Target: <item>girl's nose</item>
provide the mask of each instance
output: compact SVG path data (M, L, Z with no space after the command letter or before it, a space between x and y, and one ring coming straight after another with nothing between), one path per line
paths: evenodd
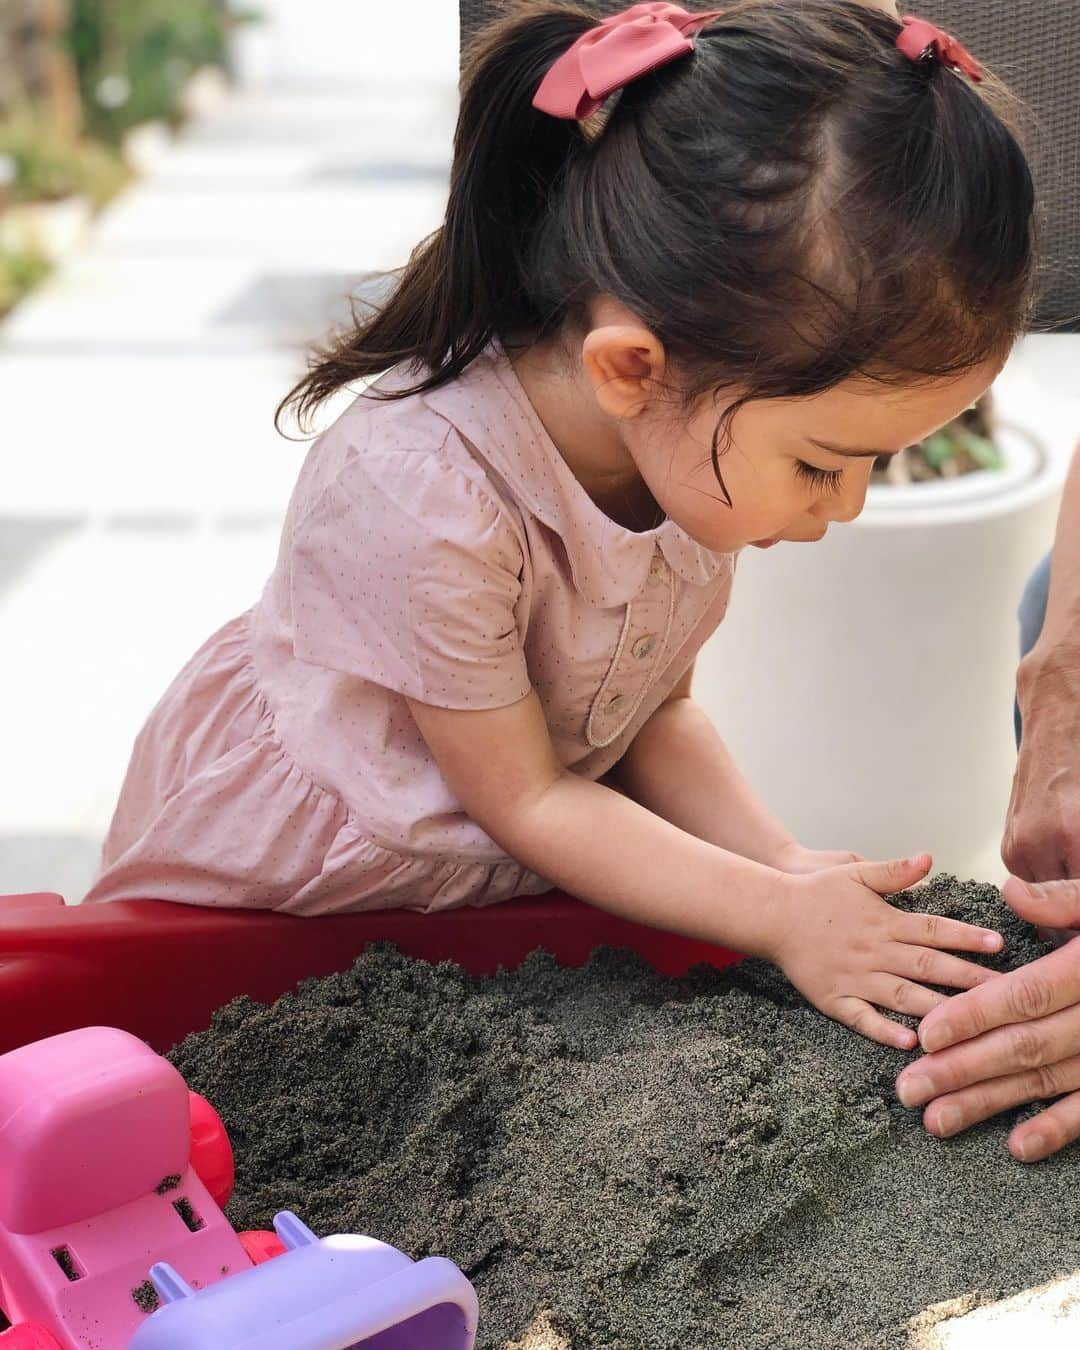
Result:
M859 474L856 480L853 476L851 482L843 486L840 492L831 497L821 499L815 506L813 514L824 520L839 523L847 523L857 518L863 509L869 484L869 473Z

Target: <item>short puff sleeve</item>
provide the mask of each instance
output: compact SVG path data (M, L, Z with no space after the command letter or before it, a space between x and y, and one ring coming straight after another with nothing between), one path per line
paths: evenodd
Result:
M524 697L531 688L514 608L521 594L522 548L513 527L478 479L481 469L454 463L444 448L438 451L366 450L354 456L321 492L297 527L292 543L290 576L294 654L300 660L354 675L422 702L453 710L504 707Z

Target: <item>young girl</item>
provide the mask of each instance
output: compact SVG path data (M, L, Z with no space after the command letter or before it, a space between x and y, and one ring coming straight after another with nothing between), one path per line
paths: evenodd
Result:
M277 565L257 605L209 639L177 677L140 733L89 901L152 896L191 904L266 907L308 916L364 907L485 905L557 886L626 917L767 957L822 1011L881 1042L910 1049L916 1036L876 1009L924 1015L943 999L925 985L970 988L988 973L945 950L996 951L1000 937L960 922L897 911L880 897L921 880L931 860L878 863L802 848L753 795L690 693L695 654L723 618L740 548L814 540L861 512L873 459L931 434L989 387L1026 318L1032 270L1032 180L1013 136L978 90L979 66L942 32L848 0L764 0L693 16L670 4L641 4L603 23L572 6L540 1L488 28L467 61L446 223L413 254L390 301L327 352L289 395L303 416L345 383L387 371L311 447L287 513Z

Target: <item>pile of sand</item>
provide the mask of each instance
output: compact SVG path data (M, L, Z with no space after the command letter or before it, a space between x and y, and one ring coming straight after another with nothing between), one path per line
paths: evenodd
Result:
M380 947L368 951L347 974L307 982L269 1008L241 999L218 1013L210 1031L190 1037L170 1056L192 1086L218 1106L236 1146L238 1187L229 1214L240 1227L266 1227L276 1209L292 1208L319 1232L367 1232L418 1257L435 1253L451 1256L473 1280L481 1301L481 1350L519 1342L533 1350L564 1342L591 1350L838 1349L905 1346L904 1324L930 1304L960 1296L998 1298L1080 1266L1080 1231L1072 1221L1080 1164L1076 1150L1033 1168L1012 1162L1003 1143L1012 1119L1000 1119L951 1142L934 1141L893 1097L893 1079L907 1057L863 1040L809 1008L778 973L759 962L670 980L627 954L602 950L581 970L565 970L538 953L516 972L476 981L454 965L429 966ZM1007 937L1005 964L1020 964L1041 953L1032 931L1008 915L995 888L941 878L918 893L918 907L998 927Z

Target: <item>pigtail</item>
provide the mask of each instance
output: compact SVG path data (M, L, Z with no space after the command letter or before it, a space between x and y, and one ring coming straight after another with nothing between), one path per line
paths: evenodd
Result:
M579 126L535 111L530 102L546 71L597 19L575 5L527 0L478 33L464 53L460 109L455 135L449 197L444 224L414 250L388 301L375 311L359 315L353 302L353 330L314 352L306 375L290 390L277 409L274 423L293 404L300 422L339 387L406 362L429 369L408 387L395 389L382 397L398 398L443 384L459 375L496 334L515 328L535 329L543 323L525 284L525 258L533 228L543 216L570 156L584 144Z

